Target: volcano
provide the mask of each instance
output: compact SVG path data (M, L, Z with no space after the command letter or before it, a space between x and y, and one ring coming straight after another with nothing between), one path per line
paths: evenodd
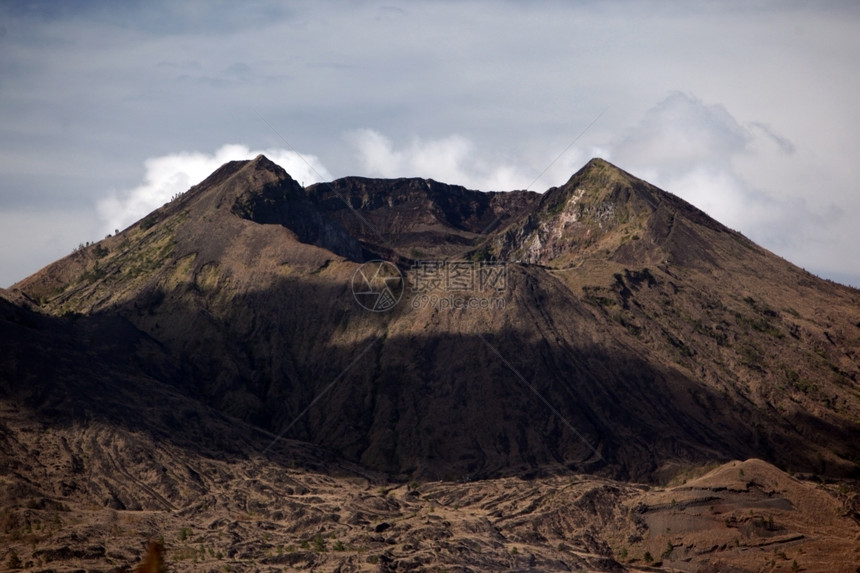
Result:
M287 467L405 483L557 478L573 474L627 482L666 483L686 468L757 458L781 470L833 479L860 478L860 291L812 276L678 198L600 159L593 159L563 185L544 191L483 192L429 180L349 177L304 188L265 156L225 164L196 186L118 234L78 250L2 292L0 389L7 414L91 441L91 460L70 453L71 478L57 478L48 496L76 496L115 510L180 508L192 491L206 496L200 469L151 453L157 445L231 462L253 456ZM7 432L5 454L23 469L26 449ZM145 481L117 468L154 466L166 469ZM38 490L31 475L18 498ZM599 543L589 550L608 557L613 553ZM119 450L104 440L121 435Z

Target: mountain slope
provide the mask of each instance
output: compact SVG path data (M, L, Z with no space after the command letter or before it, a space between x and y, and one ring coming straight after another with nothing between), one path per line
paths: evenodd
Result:
M459 254L481 237L494 230L501 228L533 209L540 199L540 194L524 191L502 192L480 192L421 178L382 180L357 177L348 177L328 183L311 185L307 191L312 199L340 222L373 251L381 254L393 248L402 256L413 259L440 258Z
M766 563L788 570L794 561L807 571L830 571L860 565L855 546L860 530L860 497L846 484L829 486L800 481L757 459L703 468L686 468L664 489L574 474L537 480L514 478L475 481L394 483L296 441L266 450L273 437L213 411L155 379L175 376L174 367L153 341L116 316L54 318L36 314L3 300L9 293L0 293L0 343L5 350L0 368L0 554L3 565L59 571L127 571L138 562L148 539L162 538L171 572L229 568L238 571L281 571L283 567L362 571L391 571L429 568L469 571L505 569L639 571L662 567L672 570L748 570ZM143 354L146 362L126 361Z
M484 194L430 181L349 178L303 189L262 155L253 161L230 163L174 201L123 232L65 258L14 286L13 291L43 313L120 317L157 344L182 373L160 381L216 409L274 433L319 445L353 462L397 476L455 479L579 470L637 479L659 479L685 464L758 456L790 469L844 476L858 471L860 292L815 278L766 251L682 201L600 160L593 160L565 184L540 196L523 192ZM349 288L363 260L381 256L397 264L407 280L402 302L387 313L371 313L357 306ZM505 270L492 289L474 279L480 271Z

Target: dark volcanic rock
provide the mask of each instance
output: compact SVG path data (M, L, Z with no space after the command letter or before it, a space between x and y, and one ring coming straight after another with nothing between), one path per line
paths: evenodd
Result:
M23 336L3 363L5 392L44 412L53 408L77 419L94 410L135 429L134 406L107 401L119 379L87 373L99 367L145 386L155 384L269 432L320 446L344 459L397 476L469 480L505 475L537 475L575 470L658 481L683 464L759 456L797 470L843 475L858 471L851 460L860 459L857 334L860 298L857 291L817 279L771 254L681 200L601 160L593 160L563 185L540 195L528 192L484 193L428 180L347 178L303 189L282 169L261 156L252 161L231 162L180 197L121 233L58 261L13 287L3 311L7 332ZM357 305L352 292L362 258L380 256L392 261L406 278L403 300L386 313L369 312ZM152 412L161 433L206 435L204 419L188 408ZM68 357L68 368L35 360L41 346ZM131 507L128 495L106 488L100 494L116 507ZM489 286L475 277L489 268L504 277ZM77 321L24 313L23 304L55 317L81 316ZM80 384L99 403L77 400Z

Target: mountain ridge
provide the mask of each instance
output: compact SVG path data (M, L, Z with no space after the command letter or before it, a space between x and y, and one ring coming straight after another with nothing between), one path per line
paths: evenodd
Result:
M150 539L161 540L172 570L220 569L277 571L287 567L349 571L456 570L744 571L763 567L826 572L860 565L855 543L860 536L860 291L823 281L761 248L683 201L601 160L592 160L563 185L545 192L485 193L427 180L348 178L302 188L282 168L263 157L225 164L199 184L121 232L53 263L0 294L0 558L8 565L45 570L130 571ZM355 297L356 276L375 276L381 265L404 280L383 312L370 312Z
M278 434L343 370L354 380L351 389L325 397L330 410L309 410L291 430L293 438L315 442L373 470L416 476L494 475L570 465L646 480L666 464L759 456L780 464L824 465L843 474L857 471L860 454L852 443L859 417L857 391L858 292L822 282L778 258L679 199L599 159L592 160L563 185L540 195L525 191L489 194L425 180L348 178L302 188L281 168L261 155L253 160L227 163L189 191L119 234L69 256L13 286L12 292L47 314L117 314L166 348L170 357L190 366L183 384L209 405ZM390 314L368 314L355 307L348 287L359 263L382 256L399 266L414 306L422 259L454 262L471 271L490 262L507 264L506 287L494 296L506 306L500 313L397 307ZM807 427L825 428L832 442L825 452L810 438ZM666 441L645 440L613 420L619 412L645 435L666 436ZM501 430L471 435L487 410ZM522 381L560 407L561 420L545 408ZM452 294L482 300L492 295L474 288ZM538 418L548 420L542 434L524 430ZM603 460L595 466L583 440L597 447ZM507 390L497 395L493 377L507 381ZM509 363L505 367L487 347L488 340ZM774 343L797 349L792 353L772 352ZM778 453L794 439L799 451ZM821 306L841 309L821 318ZM732 276L739 290L723 286Z

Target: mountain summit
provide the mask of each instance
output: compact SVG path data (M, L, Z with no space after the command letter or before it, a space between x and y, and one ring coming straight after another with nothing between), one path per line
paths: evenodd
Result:
M771 254L682 200L596 158L565 183L542 194L523 191L485 193L430 180L346 178L302 188L282 169L263 156L225 164L200 184L117 235L80 250L13 286L7 298L57 320L114 320L127 334L122 360L154 365L147 376L207 407L283 438L309 443L353 464L399 477L454 479L578 471L655 481L684 465L757 456L792 470L844 475L858 473L860 292L824 281ZM352 283L364 264L382 258L404 277L400 301L385 312L369 312L356 303ZM12 381L9 394L23 391Z

